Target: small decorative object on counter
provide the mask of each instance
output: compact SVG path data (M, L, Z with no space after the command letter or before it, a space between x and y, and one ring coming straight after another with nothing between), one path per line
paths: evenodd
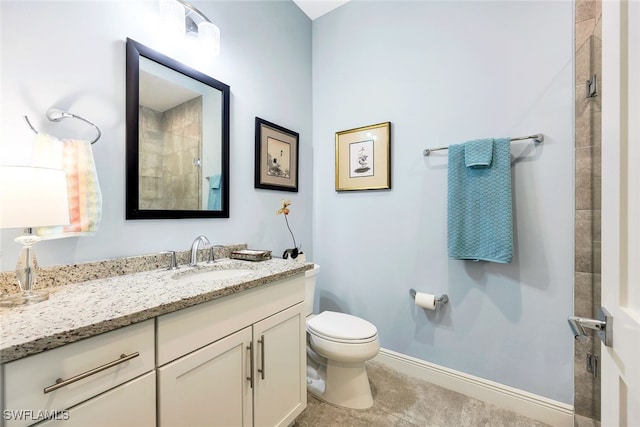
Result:
M271 251L263 250L252 250L249 249L236 251L231 252L230 258L251 261L262 261L271 259Z
M289 225L287 217L290 212L288 206L291 206L291 201L282 199L282 207L275 213L284 215L286 224L289 231L292 237L294 248L288 249L285 250L282 257L285 259L292 258L290 259L295 259L299 258L299 260L304 261L305 257L304 256L300 257L300 256L305 254L301 251L301 247L297 246L294 235Z

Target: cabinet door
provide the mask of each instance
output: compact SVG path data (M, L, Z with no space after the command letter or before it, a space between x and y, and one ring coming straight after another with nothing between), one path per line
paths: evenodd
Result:
M84 427L88 426L97 427L111 427L115 426L124 427L152 427L156 426L155 372L151 372L139 378L132 380L109 391L99 395L66 411L58 412L55 419L37 425L40 427Z
M251 388L248 378L250 376L249 347L251 343L251 327L248 327L184 356L158 369L158 427L181 426L187 427L196 426L252 426Z
M295 419L306 407L306 363L305 318L303 314L303 302L254 324L253 329L254 348L256 349L255 362L254 419L255 426L286 426L292 423Z

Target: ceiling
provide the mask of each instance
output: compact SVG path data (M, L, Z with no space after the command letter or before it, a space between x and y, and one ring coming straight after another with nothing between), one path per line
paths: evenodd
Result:
M348 2L350 0L293 0L296 5L312 20L313 20L323 15Z

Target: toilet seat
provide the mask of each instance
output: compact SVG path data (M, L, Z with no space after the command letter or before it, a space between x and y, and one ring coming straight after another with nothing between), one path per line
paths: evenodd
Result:
M306 323L308 332L313 335L328 341L350 344L359 344L372 342L378 339L376 326L365 320L348 314L329 311L325 311L310 319Z

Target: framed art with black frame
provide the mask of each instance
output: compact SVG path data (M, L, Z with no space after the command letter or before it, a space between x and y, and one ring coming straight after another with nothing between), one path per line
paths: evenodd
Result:
M298 192L299 139L298 133L260 118L256 116L255 121L255 171L254 188Z

